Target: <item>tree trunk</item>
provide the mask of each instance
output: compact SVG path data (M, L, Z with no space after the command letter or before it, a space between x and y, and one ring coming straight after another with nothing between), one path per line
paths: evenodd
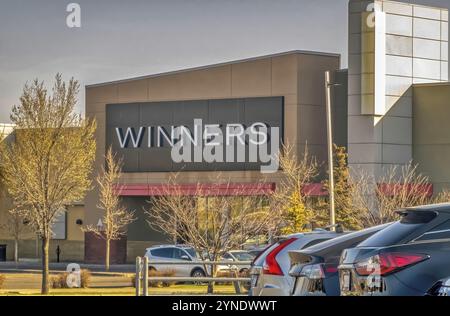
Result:
M214 292L214 283L216 282L209 282L208 285L207 290L207 294L213 294ZM211 265L211 271L210 275L211 277L215 277L216 275L216 265Z
M43 236L42 241L42 281L41 294L48 294L49 292L49 238Z
M110 240L108 239L106 239L106 246L105 263L105 270L108 271L110 270Z
M19 253L18 255L19 247L19 243L17 237L14 242L14 260L17 264L19 260Z

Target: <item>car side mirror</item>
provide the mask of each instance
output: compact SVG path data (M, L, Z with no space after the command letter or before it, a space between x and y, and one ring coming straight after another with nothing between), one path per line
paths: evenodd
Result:
M183 260L188 261L192 260L186 255L182 255L181 258Z

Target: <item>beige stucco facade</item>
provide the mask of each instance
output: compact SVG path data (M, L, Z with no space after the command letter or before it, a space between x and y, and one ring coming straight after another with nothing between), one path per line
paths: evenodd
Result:
M61 251L61 261L82 261L84 258L84 233L82 230L82 225L77 224L78 219L84 221L84 205L75 205L67 207L66 218L66 239L52 239L50 243L50 259L56 262L56 247L59 246ZM36 236L31 228L24 226L20 235L19 248L19 259L39 259L41 255L41 243L37 240ZM7 250L6 255L8 260L13 260L14 256L14 239L8 231L8 230L0 228L0 245L7 245ZM8 198L4 196L0 201L0 223L8 223L7 213L11 208L11 204Z
M430 178L433 185L435 195L445 189L450 189L450 170L449 166L450 156L450 82L438 84L425 84L415 85L413 89L413 152L414 162L418 164L419 171Z

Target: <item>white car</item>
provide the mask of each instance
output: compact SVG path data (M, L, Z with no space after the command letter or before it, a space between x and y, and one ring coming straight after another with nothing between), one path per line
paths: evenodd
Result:
M219 272L236 271L240 274L247 272L250 268L250 263L247 265L234 265L231 263L236 262L252 262L255 257L247 251L243 250L231 250L226 253L222 256L222 261L230 261L230 265L218 265L217 267L217 271Z
M149 270L164 271L174 271L175 275L173 276L182 277L202 277L206 276L205 270L199 257L195 249L188 245L161 245L155 246L146 249L146 253L145 255L149 261ZM172 262L175 264L158 264L158 262ZM198 264L186 264L186 262L194 262L198 260Z
M283 237L278 241L266 248L253 262L250 270L251 282L251 288L249 292L249 296L287 296L291 295L291 290L293 286L294 278L289 275L290 265L289 251L303 249L319 243L336 237L343 234L324 230L316 230L312 232L294 234Z

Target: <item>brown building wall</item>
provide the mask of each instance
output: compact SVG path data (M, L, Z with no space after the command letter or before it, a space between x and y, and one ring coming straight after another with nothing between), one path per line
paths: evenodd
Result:
M50 243L49 255L50 253L50 262L56 262L57 258L56 253L56 248L59 244L61 250L60 261L63 262L75 262L79 263L84 261L84 241L58 240L52 240ZM30 239L20 240L19 245L19 257L21 260L26 259L41 259L41 243L35 239ZM14 261L14 241L10 239L0 239L0 244L4 244L7 245L7 261Z
M66 240L50 240L50 261L56 261L56 248L59 244L61 251L61 261L70 261L81 262L84 258L84 234L81 229L81 226L76 224L76 220L80 219L84 221L84 205L77 205L68 207L66 219ZM36 241L36 236L31 227L25 227L20 236L19 247L19 259L33 259L40 258L41 254L41 245L40 241ZM7 260L14 260L14 242L13 238L7 230L0 227L0 244L7 245ZM0 223L7 223L8 219L8 211L13 207L10 199L6 193L2 190L0 201Z
M326 139L324 75L325 70L337 70L340 66L340 59L339 55L302 52L291 52L281 54L196 69L90 86L86 87L86 115L97 120L98 127L96 132L97 148L94 172L96 174L104 162L105 146L105 114L106 104L113 103L196 100L254 97L284 96L284 140L297 147L302 154L306 143L311 153L317 156L319 161L324 161L326 156L325 143ZM151 173L123 173L120 182L130 184L151 184L164 183L171 174L152 171ZM229 171L220 173L234 182L255 182L262 178L270 182L278 182L279 174L262 174L258 171ZM85 219L87 224L96 224L103 213L96 208L99 191L95 188L88 193L85 201L86 209ZM210 182L216 176L215 172L183 172L178 179L184 183ZM136 253L142 254L146 247L151 246L151 242L129 244L129 255Z

